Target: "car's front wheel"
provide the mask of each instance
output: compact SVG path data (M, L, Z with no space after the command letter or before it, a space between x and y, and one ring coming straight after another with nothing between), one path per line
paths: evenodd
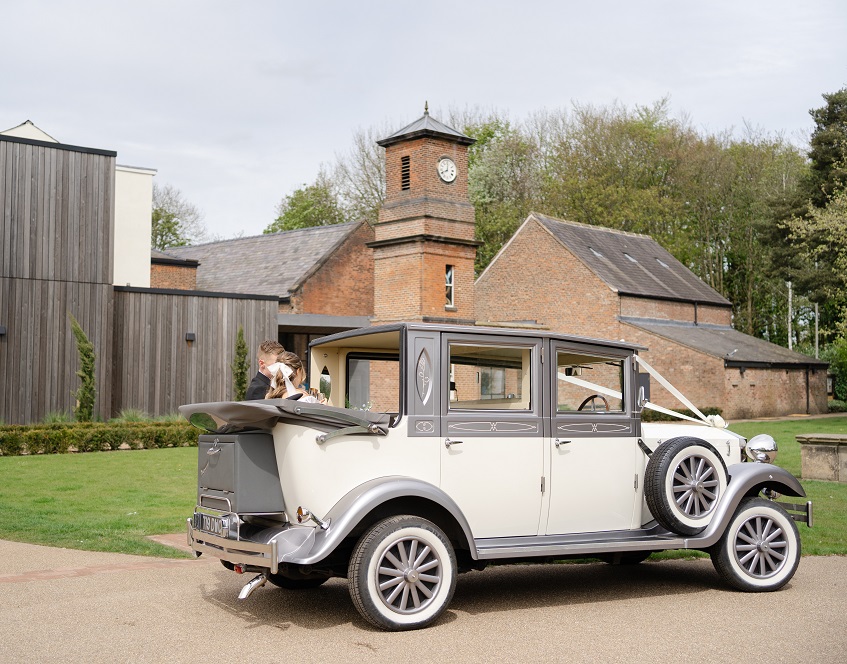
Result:
M353 550L348 570L349 590L356 608L367 621L380 628L394 631L416 629L427 626L437 619L447 607L455 591L457 568L454 550L448 538L436 525L425 519L409 515L390 517L377 523L362 536Z
M760 498L748 498L741 502L721 539L711 552L712 561L717 572L730 585L741 590L751 592L761 592L777 590L786 584L793 576L799 563L801 548L800 537L795 523L780 505L771 501Z

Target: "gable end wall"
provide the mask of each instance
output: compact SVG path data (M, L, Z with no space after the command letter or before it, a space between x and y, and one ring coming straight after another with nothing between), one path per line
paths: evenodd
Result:
M568 250L557 241L535 220L531 220L512 239L476 283L476 317L479 322L504 322L533 320L553 331L599 338L619 339L620 325L617 318L619 312L618 295Z

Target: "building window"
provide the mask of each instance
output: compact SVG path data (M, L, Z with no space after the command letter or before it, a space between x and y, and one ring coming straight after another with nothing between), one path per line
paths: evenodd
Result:
M402 156L401 159L401 190L410 190L410 156Z
M446 265L445 276L445 288L446 298L445 307L454 307L454 267L451 265Z

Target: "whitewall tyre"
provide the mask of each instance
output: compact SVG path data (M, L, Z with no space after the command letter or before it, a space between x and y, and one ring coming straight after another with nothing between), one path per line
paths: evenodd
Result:
M700 439L691 437L679 437L664 442L652 453L646 469L644 494L649 509L656 521L665 528L681 535L691 536L702 532L710 523L718 505L726 490L728 478L725 462L712 445Z
M449 539L436 525L425 519L409 515L390 517L377 523L360 538L353 551L348 570L349 591L354 604L361 615L369 622L378 628L396 631L423 628L435 621L448 606L455 590L457 571L455 554Z
M712 562L719 575L730 585L740 590L751 592L764 592L778 590L792 578L798 566L801 552L801 543L796 524L779 504L762 498L748 498L741 502L721 539L711 552Z

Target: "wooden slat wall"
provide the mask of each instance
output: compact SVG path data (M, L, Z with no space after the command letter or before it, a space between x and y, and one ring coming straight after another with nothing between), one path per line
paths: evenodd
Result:
M114 157L56 148L0 140L0 236L0 277L56 280L108 284L112 282L114 193Z
M73 313L95 346L98 396L94 413L101 418L109 416L111 404L112 326L112 284L114 192L114 155L33 144L0 138L0 325L7 327L7 335L0 337L0 422L25 423L42 420L46 414L56 411L72 412L76 400L70 395L79 387L77 351L67 313Z
M256 347L261 340L278 337L276 317L278 306L276 300L260 300L153 293L117 290L115 294L114 357L112 380L112 411L114 415L127 408L139 409L151 415L173 414L181 404L232 399L233 395L231 364L234 354L238 326L243 326L251 362L254 366ZM184 340L187 332L194 332L197 340L189 344Z
M7 334L0 338L0 421L7 423L27 423L40 421L50 412L72 412L76 404L72 394L79 388L80 380L76 374L79 368L79 358L75 340L71 332L68 311L76 317L95 349L97 397L94 413L101 418L108 418L111 404L112 332L112 315L113 287L109 284L87 284L61 281L0 278L0 325L7 327Z

